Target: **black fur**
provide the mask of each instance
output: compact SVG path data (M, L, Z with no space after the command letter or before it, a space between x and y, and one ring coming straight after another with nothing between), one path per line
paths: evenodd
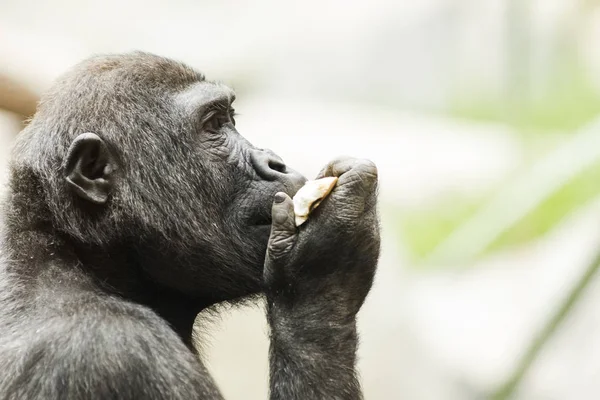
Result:
M231 113L232 91L223 85L206 81L202 75L184 65L148 53L92 57L61 78L43 99L33 120L18 138L11 164L10 189L5 205L0 274L0 399L220 399L220 394L196 354L192 341L192 325L199 311L222 301L234 301L266 291L272 335L272 398L360 398L360 390L354 371L356 340L355 317L371 285L379 250L379 235L375 209L376 169L370 162L348 159L331 163L323 174L341 176L337 189L301 230L282 228L270 216L291 200L270 206L277 191L293 195L306 180L269 151L255 148L237 133ZM285 262L264 258L268 247L270 255L280 253ZM283 243L278 232L287 232Z

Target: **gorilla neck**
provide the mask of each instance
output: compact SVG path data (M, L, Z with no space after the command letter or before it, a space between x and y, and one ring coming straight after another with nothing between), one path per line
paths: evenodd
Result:
M131 253L130 247L124 244L109 250L95 248L91 246L73 244L73 248L77 258L89 275L93 276L97 287L105 293L119 296L127 300L150 307L168 322L180 335L186 342L191 339L193 324L198 313L213 304L208 299L200 298L192 298L174 290L158 284L147 276L140 266L137 257Z
M204 299L192 299L174 291L156 284L143 273L136 260L126 246L108 249L82 244L65 235L55 232L49 223L41 218L32 218L33 214L24 212L17 202L8 202L5 217L5 234L2 249L8 272L19 281L17 286L35 286L37 290L51 290L57 293L67 293L77 299L77 293L95 296L107 296L124 301L136 303L150 308L167 321L188 346L192 347L191 337L194 321L198 313L212 304ZM56 301L66 301L62 298Z

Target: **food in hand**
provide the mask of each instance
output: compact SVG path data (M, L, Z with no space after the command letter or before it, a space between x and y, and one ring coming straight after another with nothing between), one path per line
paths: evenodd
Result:
M337 183L338 177L326 177L317 180L309 181L299 190L293 198L295 218L295 222L296 226L299 226L306 222L310 213L320 204L323 199L327 197Z

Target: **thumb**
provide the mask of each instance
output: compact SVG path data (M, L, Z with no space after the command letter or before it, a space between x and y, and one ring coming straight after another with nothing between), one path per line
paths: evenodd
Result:
M270 235L267 252L267 260L272 261L276 261L289 254L295 243L297 230L295 224L295 216L293 202L291 198L283 192L279 192L275 195L272 207L272 222Z

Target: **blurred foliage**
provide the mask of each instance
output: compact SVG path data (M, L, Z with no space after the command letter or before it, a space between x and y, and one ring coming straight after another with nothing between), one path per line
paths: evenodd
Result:
M516 244L521 243L549 232L552 228L566 216L578 208L587 204L592 200L600 195L600 161L577 176L549 197L532 212L524 218L515 226L499 237L497 241L493 243L490 250L494 250L504 248Z
M398 221L396 225L412 256L416 262L424 259L456 229L476 213L494 193L490 193L478 199L469 199L457 197L447 198L426 207L410 209L394 209L393 214ZM484 254L512 247L539 237L547 233L563 219L578 208L587 204L600 195L600 161L584 171L554 193L524 218L504 233L485 250Z
M478 201L457 197L443 198L439 201L426 207L394 209L390 212L397 221L397 225L401 237L414 261L418 261L423 259L459 226L476 212L479 206L483 204L482 199Z
M547 144L552 143L551 147L558 145L568 136L600 114L600 93L579 64L566 61L548 77L543 95L532 96L530 87L516 87L506 91L503 96L477 96L475 89L456 96L450 107L450 114L458 118L507 124L513 128L534 160L547 150ZM477 198L467 198L450 195L437 199L436 204L410 209L396 209L393 213L397 219L400 233L416 261L423 260L457 228L477 212L500 188L482 194ZM549 197L518 223L502 235L486 249L485 253L508 248L532 240L548 232L570 213L600 195L600 162L581 173ZM561 132L562 140L556 143L556 135L548 134ZM549 138L544 146L544 137Z

